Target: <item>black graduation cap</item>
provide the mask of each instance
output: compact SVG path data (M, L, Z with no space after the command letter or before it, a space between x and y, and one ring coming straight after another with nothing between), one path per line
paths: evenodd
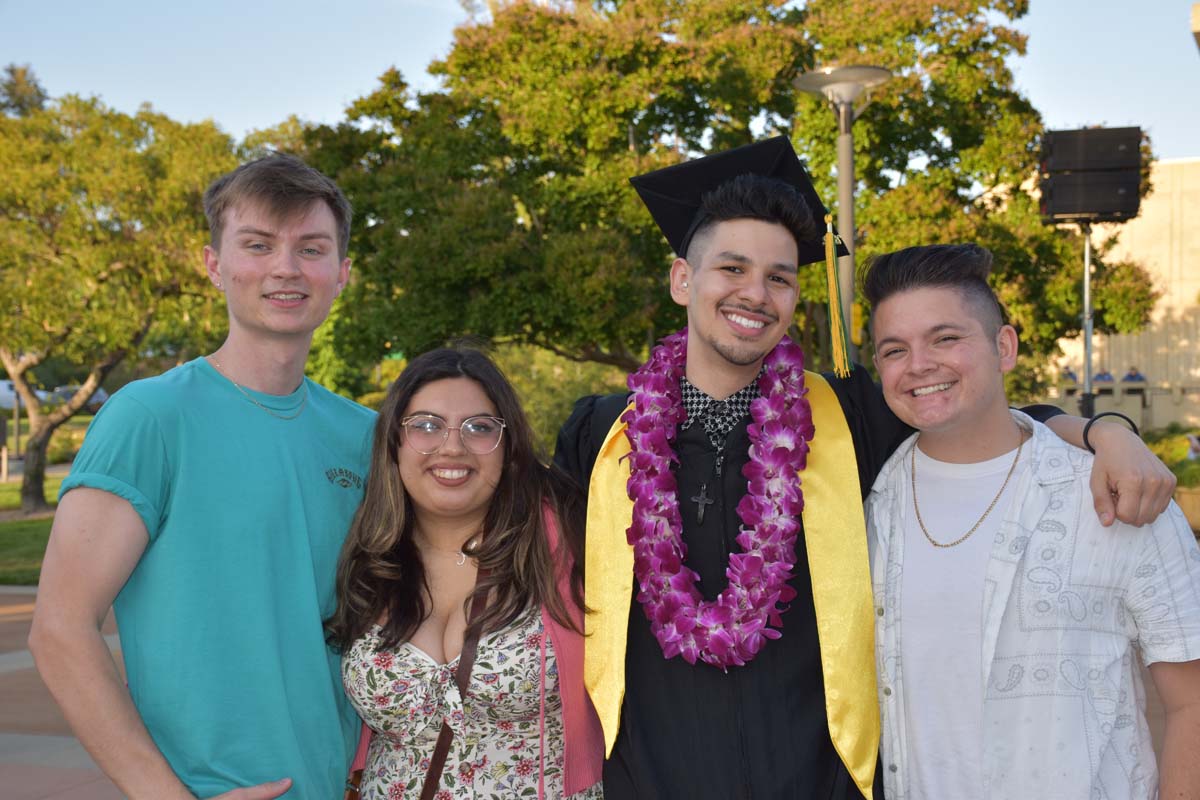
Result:
M753 174L780 179L796 188L805 199L813 215L815 235L812 241L799 242L799 265L825 260L824 242L826 209L816 192L809 177L786 136L777 136L769 139L668 167L631 178L631 182L662 232L678 255L682 258L694 233L703 221L701 206L702 196L739 175ZM849 255L848 250L839 241L837 255Z

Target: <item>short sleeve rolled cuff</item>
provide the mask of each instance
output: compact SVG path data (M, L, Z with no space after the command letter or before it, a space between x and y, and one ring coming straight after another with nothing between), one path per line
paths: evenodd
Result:
M155 539L161 527L170 489L169 477L172 473L161 429L152 412L128 392L119 392L104 404L88 428L83 445L73 463L69 475L60 486L59 499L75 488L90 488L104 491L127 500L142 520L151 541Z

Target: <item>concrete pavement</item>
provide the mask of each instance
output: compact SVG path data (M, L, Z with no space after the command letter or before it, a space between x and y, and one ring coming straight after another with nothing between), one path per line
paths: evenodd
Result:
M36 672L26 644L36 596L34 587L0 587L0 794L7 800L120 800L123 796L96 766L74 736ZM110 615L104 626L106 637L120 664L115 626Z

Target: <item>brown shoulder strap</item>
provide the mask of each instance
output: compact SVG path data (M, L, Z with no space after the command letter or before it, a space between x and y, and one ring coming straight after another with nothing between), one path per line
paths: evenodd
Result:
M473 624L482 612L486 602L482 595L477 594L473 599L469 613L467 629L459 659L459 664L455 674L455 680L461 695L465 703L471 673L475 660L480 633L479 626ZM452 739L452 731L447 723L443 721L425 778L419 800L432 800L438 789ZM477 571L476 585L486 577L486 571L482 569Z

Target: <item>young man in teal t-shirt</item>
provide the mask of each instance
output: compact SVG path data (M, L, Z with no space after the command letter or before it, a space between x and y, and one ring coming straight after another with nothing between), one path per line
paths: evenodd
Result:
M349 204L334 182L292 157L275 155L246 164L214 182L204 197L212 241L203 251L208 275L227 302L230 333L217 352L118 391L96 417L62 491L43 567L30 645L42 677L95 761L130 798L297 798L323 800L340 796L357 723L341 690L336 655L325 645L322 622L333 610L335 566L341 543L363 491L373 413L308 381L303 374L312 336L348 279ZM100 625L110 605L115 606L128 687L101 638Z

